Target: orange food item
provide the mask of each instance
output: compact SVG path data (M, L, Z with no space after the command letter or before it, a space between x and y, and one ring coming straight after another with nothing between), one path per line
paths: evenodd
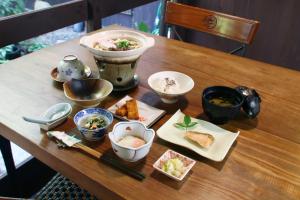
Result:
M206 133L204 133L193 131L188 131L187 133L186 131L185 137L195 142L201 146L202 147L207 148L213 143L214 139L215 138L211 135Z
M128 113L126 104L123 105L116 110L116 115L118 115L122 117L126 116L127 114Z
M137 103L135 99L131 99L131 100L126 101L126 105L128 113L127 114L127 118L130 119L138 120L139 119L139 115L138 110Z
M120 107L116 110L115 114L119 116L124 117L126 116L128 119L137 120L139 119L139 114L136 100L134 99L130 99L132 100L127 100L125 104Z

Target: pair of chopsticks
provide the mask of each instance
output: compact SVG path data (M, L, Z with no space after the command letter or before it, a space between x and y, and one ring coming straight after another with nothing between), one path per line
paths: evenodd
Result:
M142 180L145 179L145 175L130 168L122 163L111 157L105 154L103 154L89 147L84 145L81 143L77 143L71 147L77 148L96 158L101 160L104 163L109 165L134 178L138 180Z

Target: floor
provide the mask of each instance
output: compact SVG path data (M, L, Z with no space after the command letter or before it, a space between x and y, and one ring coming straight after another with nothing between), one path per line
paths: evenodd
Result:
M14 161L16 166L19 166L24 161L30 157L31 155L15 144L13 143L11 143L11 145ZM3 158L1 152L0 154L0 178L6 175L6 170Z

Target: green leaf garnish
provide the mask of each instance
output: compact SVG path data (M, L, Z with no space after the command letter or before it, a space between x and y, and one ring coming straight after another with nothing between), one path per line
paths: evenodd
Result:
M181 129L185 129L186 127L181 123L176 123L173 125L177 128Z
M185 125L181 123L176 123L174 124L181 127L185 127Z
M185 114L184 119L182 123L176 123L173 125L177 128L181 129L185 129L187 131L188 128L192 128L193 127L197 124L199 123L197 122L193 122L191 121L191 117L187 115L186 116Z
M191 117L186 115L184 117L184 123L187 127L191 122Z
M125 48L125 49L129 47L129 41L127 40L122 40L116 43L116 44L118 48Z
M196 125L197 124L199 123L196 122L192 122L188 125L186 126L189 128L190 128Z

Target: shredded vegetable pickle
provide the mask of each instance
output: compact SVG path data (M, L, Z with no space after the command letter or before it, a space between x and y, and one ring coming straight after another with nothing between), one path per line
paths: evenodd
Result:
M172 158L174 159L170 159L163 164L162 169L164 171L169 174L170 174L179 178L185 171L186 169L186 167L184 167L184 163L178 158Z

